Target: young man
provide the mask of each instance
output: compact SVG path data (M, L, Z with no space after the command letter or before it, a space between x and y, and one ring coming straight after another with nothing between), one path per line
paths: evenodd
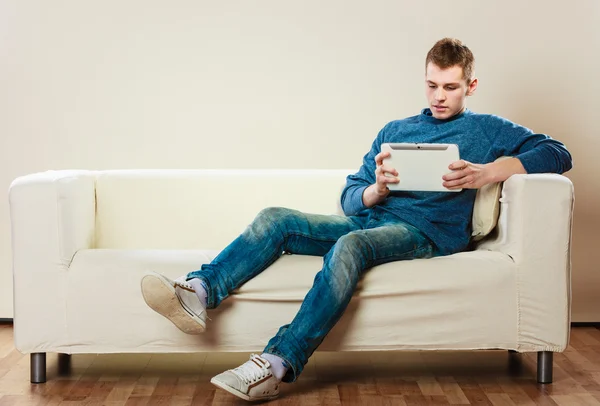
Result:
M269 208L261 211L249 227L210 263L174 281L158 274L148 274L142 280L142 293L148 305L186 333L197 334L205 330L206 308L216 308L232 291L261 272L281 256L284 251L295 254L324 256L324 263L295 318L271 339L261 355L252 355L249 361L239 367L215 376L210 382L245 400L271 399L279 395L279 382L295 382L311 355L342 315L364 270L386 262L453 254L466 248L470 238L470 222L477 189L489 183L503 181L514 174L551 172L564 173L572 167L571 155L561 143L499 117L471 112L466 107L466 98L475 92L479 81L473 77L474 58L470 50L458 40L446 38L437 42L426 57L426 93L429 106L416 116L391 122L380 131L358 172L348 177L341 199L345 216L314 215L283 208ZM428 192L389 192L388 184L401 182L395 169L382 164L387 155L379 150L383 142L438 143L458 144L462 159L450 165L451 173L445 176L443 185L449 189L464 188L460 193ZM494 162L501 155L514 158Z

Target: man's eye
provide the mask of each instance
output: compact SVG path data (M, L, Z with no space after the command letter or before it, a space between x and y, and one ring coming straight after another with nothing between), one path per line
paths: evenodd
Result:
M429 85L430 88L434 88L437 86L433 85Z
M448 87L447 90L454 90L457 88L455 87Z

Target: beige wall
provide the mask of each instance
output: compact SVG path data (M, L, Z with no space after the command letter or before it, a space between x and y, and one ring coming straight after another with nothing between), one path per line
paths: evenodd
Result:
M594 253L599 242L600 216L599 162L598 111L600 59L600 1L591 0L573 2L521 1L334 1L144 1L8 0L0 2L0 186L5 192L14 177L48 169L83 168L336 168L357 167L379 129L390 120L416 114L425 106L422 80L424 55L436 40L447 35L459 37L475 52L480 86L469 105L474 111L499 114L565 142L575 157L575 168L568 174L576 186L573 262L574 321L600 321L600 274ZM12 317L10 234L7 199L0 199L0 317Z

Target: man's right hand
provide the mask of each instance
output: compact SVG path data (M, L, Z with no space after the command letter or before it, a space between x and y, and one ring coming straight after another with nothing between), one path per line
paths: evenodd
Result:
M376 192L381 196L387 196L389 192L388 184L395 184L399 183L398 173L395 168L389 167L391 166L384 165L383 160L390 157L390 152L386 151L387 152L380 152L375 158L377 168L375 172L376 178Z
M375 158L377 168L375 172L376 179L376 183L368 187L363 194L363 202L366 207L371 207L379 203L385 199L390 192L387 184L396 184L400 182L396 169L383 164L383 160L390 157L390 152L386 151L387 152L380 152Z

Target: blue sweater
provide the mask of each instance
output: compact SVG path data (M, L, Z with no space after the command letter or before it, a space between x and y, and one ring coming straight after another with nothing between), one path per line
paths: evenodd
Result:
M530 130L498 116L475 113L467 109L462 113L445 120L435 119L429 109L423 109L420 115L390 122L380 131L369 152L364 156L362 165L357 173L349 176L341 197L342 207L346 215L364 215L369 210L384 210L419 229L431 239L442 256L465 250L469 244L471 233L471 222L476 190L468 188L456 193L440 192L391 192L384 201L370 209L364 206L362 196L366 187L375 183L375 157L380 151L381 144L386 142L431 143L458 144L461 158L473 163L484 164L489 163L502 156L512 156L518 158L528 173L564 173L572 168L572 157L563 144L543 134L535 134Z

